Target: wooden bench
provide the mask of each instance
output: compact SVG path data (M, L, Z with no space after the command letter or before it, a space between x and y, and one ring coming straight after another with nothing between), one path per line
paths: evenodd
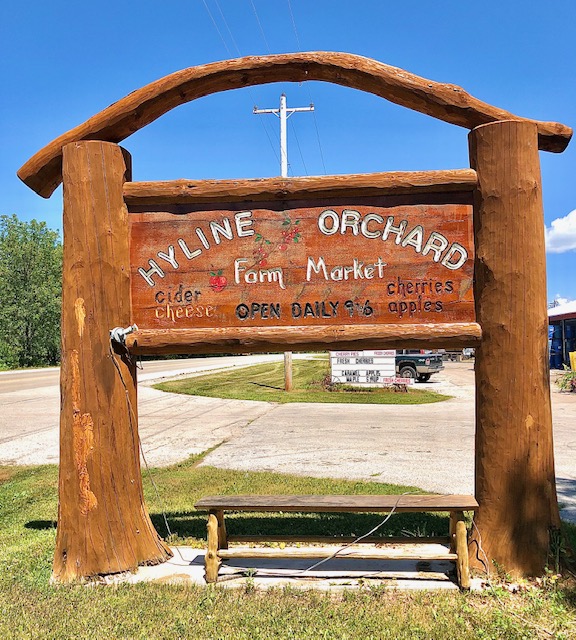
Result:
M395 543L438 542L448 544L448 553L400 553L396 550L388 554L380 552L371 554L363 550L353 551L347 548L346 557L386 559L452 560L456 565L458 583L462 589L470 588L467 531L463 511L477 511L479 505L473 495L250 495L205 496L195 504L195 509L209 511L207 530L207 551L205 557L205 578L208 583L217 581L220 564L223 559L263 557L282 558L317 558L330 557L333 553L321 549L315 550L295 548L242 548L228 549L229 540L240 541L255 540L256 536L228 538L224 518L224 511L275 512L392 512L398 513L413 512L448 512L450 516L449 536L438 538L366 538L361 542ZM324 538L305 536L268 537L257 537L262 540L303 541L342 543L353 542L356 538Z

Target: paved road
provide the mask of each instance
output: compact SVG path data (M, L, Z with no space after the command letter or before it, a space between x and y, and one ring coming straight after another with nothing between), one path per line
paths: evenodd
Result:
M147 449L150 464L160 465L174 463L194 453L199 453L229 437L239 428L269 409L267 403L232 403L225 401L165 394L146 386L148 382L184 374L195 374L208 370L228 368L281 359L282 355L255 355L253 356L219 357L144 362L139 373L139 421L141 438ZM0 414L0 464L38 464L58 462L59 386L59 368L0 372L0 400L2 407Z
M266 356L237 357L215 357L153 361L145 361L141 363L142 369L139 373L139 381L144 381L178 375L182 373L196 372L241 365L245 365L257 362L280 359L280 356ZM18 391L32 390L47 387L57 387L59 383L60 367L46 368L0 372L0 395Z
M139 398L140 433L146 457L150 465L164 465L176 462L220 444L205 460L205 464L242 470L270 470L307 475L339 477L414 485L431 491L461 493L473 492L474 423L474 374L472 366L466 363L449 363L444 371L424 386L454 396L450 401L429 405L402 406L388 405L306 405L296 404L278 405L256 402L223 400L166 394L150 388L151 381L161 375L174 375L180 372L277 358L281 356L253 356L229 359L220 358L145 364L145 370L140 373ZM54 377L51 386L40 386L35 390L5 391L6 375L0 376L0 392L4 408L0 417L0 464L34 464L58 461L58 391L55 372L47 372ZM576 522L576 395L559 393L552 387L557 484L564 517ZM36 372L27 372L33 379Z

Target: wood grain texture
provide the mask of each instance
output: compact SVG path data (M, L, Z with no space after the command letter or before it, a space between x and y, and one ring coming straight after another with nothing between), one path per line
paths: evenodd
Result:
M473 283L472 205L436 203L438 194L426 194L426 202L414 204L411 196L366 196L261 202L236 202L207 205L150 206L152 211L130 214L132 321L142 329L195 329L203 327L265 327L277 325L300 326L356 324L474 322Z
M250 495L206 496L196 502L195 509L200 510L249 511L267 512L271 511L300 512L388 512L392 510L400 512L424 512L474 511L479 508L475 497L470 495L432 495L269 495Z
M413 544L439 544L450 545L450 538L447 536L432 536L428 537L407 535L408 536L367 536L358 541L358 536L345 536L341 535L323 536L300 534L302 535L287 535L283 536L271 535L228 535L228 542L244 544L251 543L261 543L284 542L290 544L301 542L330 545L328 544L343 544L355 542L358 544L392 544L396 545ZM455 553L454 549L450 549L451 553Z
M478 127L470 135L471 163L478 173L479 186L475 206L475 296L477 320L482 326L483 340L476 354L476 495L481 506L475 520L482 539L474 529L473 544L481 544L488 558L513 575L540 575L544 570L550 545L549 531L560 526L555 484L547 336L546 264L541 184L536 125L524 122L508 121ZM475 554L477 568L483 559L483 552Z
M330 349L352 350L398 348L458 348L479 346L483 332L477 323L446 323L435 325L427 324L409 325L368 325L312 326L303 331L301 327L262 327L257 330L249 327L210 329L187 329L139 330L127 337L127 346L133 354L145 355L152 354L182 354L267 352L286 349L293 351L319 351Z
M72 143L64 149L64 237L63 280L59 505L57 535L53 568L55 580L65 582L84 577L135 569L139 564L162 562L172 554L157 535L144 506L140 471L136 407L136 374L134 365L118 353L113 359L110 349L109 331L114 327L130 325L128 223L121 185L129 173L129 156L115 144L91 141Z
M349 558L377 560L413 560L417 559L427 561L454 561L458 558L455 553L417 549L403 549L380 549L372 551L350 548L338 554L338 559ZM334 548L325 549L319 548L310 549L289 547L284 549L260 547L256 549L244 548L236 548L218 551L219 557L223 559L242 558L297 558L302 559L329 558L334 555Z
M224 517L224 513L222 510L214 511L217 519L218 527L218 549L228 549L228 539L225 521Z
M459 512L456 525L455 540L457 559L456 564L458 579L458 581L462 589L470 589L470 584L469 563L468 544L467 529L463 514Z
M218 520L216 514L212 512L208 516L207 531L207 549L205 559L205 579L207 583L217 582L218 572L221 562L219 555L219 533Z
M292 391L293 385L293 375L292 356L292 352L288 351L284 353L284 391Z
M455 85L435 82L374 60L356 55L336 52L309 52L303 53L240 58L189 68L169 75L135 91L97 114L85 122L57 138L33 156L17 173L30 188L47 198L61 182L62 149L65 145L78 140L97 139L114 142L119 142L175 107L198 98L226 90L274 82L321 80L369 92L395 103L432 116L450 123L471 129L482 124L507 119L522 119L508 112L478 100ZM565 149L572 135L572 129L560 123L533 121L537 124L540 149L559 152Z
M475 190L477 182L475 172L471 169L452 170L391 172L304 177L221 180L184 180L148 182L128 182L124 184L124 199L129 206L142 206L150 204L198 204L233 201L262 201L278 199L334 197L343 194L347 196L362 195L366 196L375 195L429 193L458 193Z

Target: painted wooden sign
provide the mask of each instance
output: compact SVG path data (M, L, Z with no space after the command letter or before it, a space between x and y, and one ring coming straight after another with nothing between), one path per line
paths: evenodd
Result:
M342 324L474 322L472 285L473 257L471 206L464 204L406 204L405 198L384 196L335 201L247 203L210 206L188 205L163 205L144 212L130 212L131 248L132 320L142 329L253 326L304 326Z

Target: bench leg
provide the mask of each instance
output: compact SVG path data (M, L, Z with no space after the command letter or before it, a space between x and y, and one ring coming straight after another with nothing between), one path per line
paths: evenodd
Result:
M228 541L226 528L224 518L224 512L219 510L215 512L218 524L218 549L228 549Z
M208 515L207 532L207 551L205 557L205 579L207 583L212 583L217 581L219 567L221 561L218 555L218 545L219 541L218 528L218 519L216 513L212 511Z
M469 564L467 530L463 512L455 512L455 549L457 556L456 566L457 570L458 582L462 589L470 589Z
M449 539L450 537L450 550L451 554L456 552L456 531L458 519L458 512L451 511L450 514Z

